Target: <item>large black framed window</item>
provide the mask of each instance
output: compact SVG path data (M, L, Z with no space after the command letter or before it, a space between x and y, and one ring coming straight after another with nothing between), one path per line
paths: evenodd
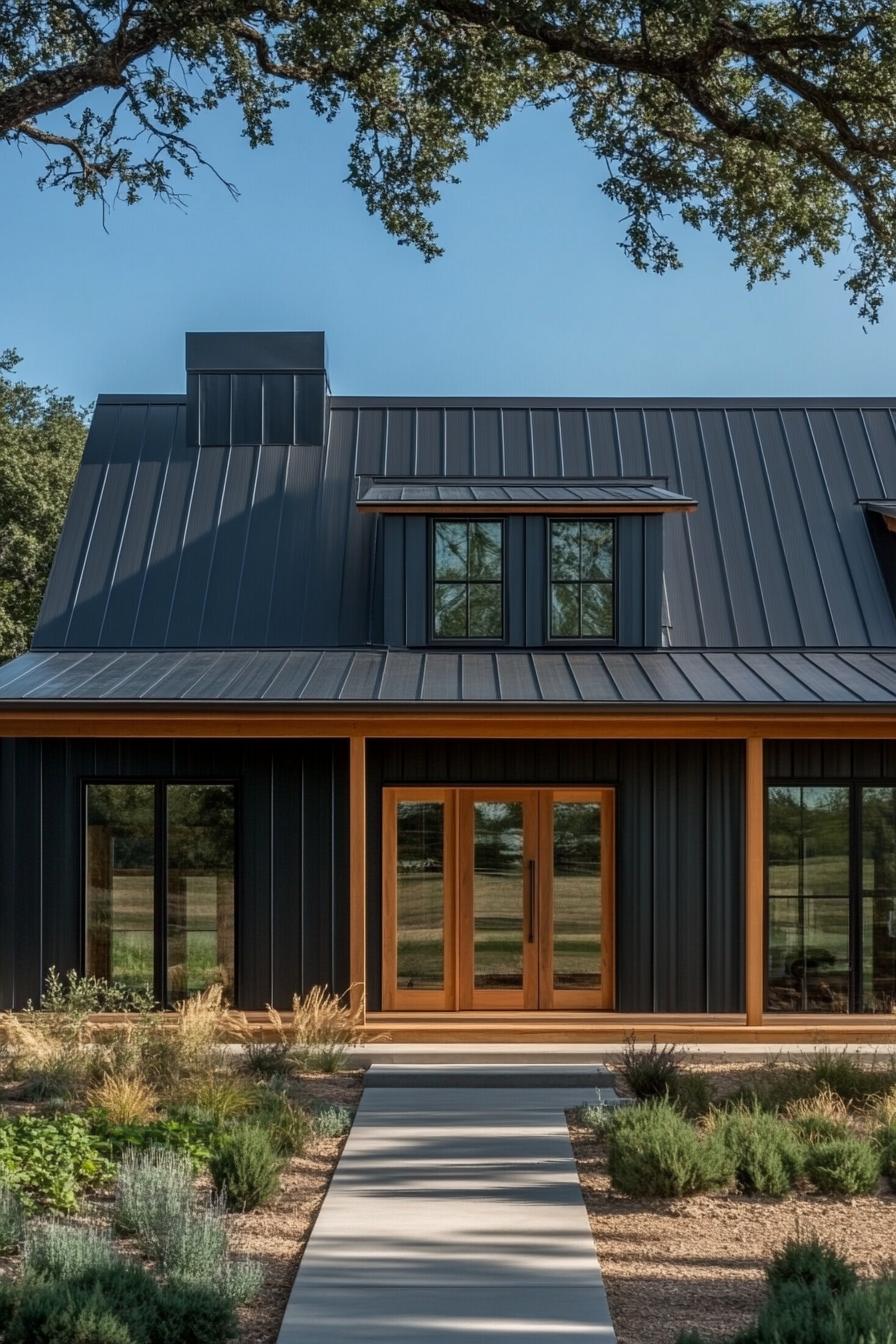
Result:
M435 640L468 640L501 641L504 637L504 523L497 519L434 519L432 523L432 633Z
M550 518L549 523L549 631L551 640L612 640L615 632L615 526L612 519L566 519Z
M770 784L767 797L767 875L768 889L766 1006L771 1011L823 1013L890 1013L896 1006L896 785L815 784Z
M236 787L233 783L116 781L85 783L85 972L152 991L160 1003L171 1004L214 983L222 983L230 998L234 996L235 958Z

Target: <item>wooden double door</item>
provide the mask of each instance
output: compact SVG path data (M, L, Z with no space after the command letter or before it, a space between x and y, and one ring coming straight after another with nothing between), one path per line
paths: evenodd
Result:
M416 1011L610 1009L613 1001L613 874L614 796L611 789L475 788L386 788L383 793L383 1009Z

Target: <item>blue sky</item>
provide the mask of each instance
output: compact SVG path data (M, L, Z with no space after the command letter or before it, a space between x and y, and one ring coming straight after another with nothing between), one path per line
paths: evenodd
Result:
M208 115L195 134L210 160L242 189L238 203L206 172L194 178L186 212L151 201L113 210L104 233L97 208L77 209L62 192L36 191L37 157L3 150L5 262L0 317L0 346L15 345L25 358L21 370L30 381L50 383L86 402L100 391L181 391L184 330L326 329L333 391L346 394L717 395L892 394L896 293L877 327L864 332L831 269L797 268L788 282L747 293L743 277L731 271L726 250L709 237L683 233L684 270L662 278L636 272L619 249L618 210L596 189L602 166L578 144L560 111L521 113L486 146L474 150L459 187L447 188L436 217L446 256L428 266L411 249L398 247L344 182L348 125L324 125L299 105L278 118L276 147L252 152L240 138L232 109Z

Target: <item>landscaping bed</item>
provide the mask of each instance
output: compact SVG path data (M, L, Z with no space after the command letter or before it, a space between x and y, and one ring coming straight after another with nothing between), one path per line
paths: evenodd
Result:
M687 1082L673 1082L665 1097L661 1079L654 1099L639 1106L675 1109L678 1117L656 1143L629 1120L630 1139L611 1137L606 1113L570 1112L570 1135L619 1344L678 1344L679 1337L721 1342L751 1328L767 1296L765 1273L771 1259L790 1240L817 1237L848 1258L864 1281L890 1273L896 1253L896 1200L892 1187L893 1162L887 1138L896 1120L896 1070L892 1059L881 1056L863 1063L847 1055L823 1051L801 1062L776 1061L765 1067L733 1059L704 1064L679 1057L675 1069ZM748 1130L752 1156L740 1173L695 1174L689 1165L694 1155L676 1150L681 1123L691 1128L701 1144L711 1145L713 1131L727 1130L730 1151L732 1129ZM673 1183L697 1186L693 1193L666 1196L624 1193L619 1185L643 1189L658 1151L661 1182L667 1178L670 1152ZM743 1189L758 1153L760 1185L770 1169L779 1194L758 1193ZM786 1131L785 1157L799 1168L781 1173L762 1146L767 1141L773 1148ZM868 1193L820 1193L814 1180L874 1185ZM623 1062L617 1078L620 1091L631 1096ZM847 1139L846 1147L824 1147L838 1135ZM862 1164L874 1163L873 1177ZM733 1111L738 1120L720 1119Z
M296 1000L288 1022L271 1012L267 1041L258 1042L242 1016L228 1008L218 987L190 997L164 1017L143 997L101 982L51 976L42 1009L0 1017L0 1338L12 1344L65 1344L76 1338L88 1344L274 1344L301 1256L348 1133L362 1088L362 1073L346 1070L347 1052L358 1036L358 1015L322 990ZM98 1032L91 1016L111 1000L133 1015Z

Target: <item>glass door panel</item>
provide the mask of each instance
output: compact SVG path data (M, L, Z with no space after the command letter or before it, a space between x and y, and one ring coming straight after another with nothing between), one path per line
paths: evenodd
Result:
M524 970L524 922L527 864L524 852L524 810L521 801L480 801L473 804L473 972L475 989L508 989L522 991Z
M450 790L431 789L407 790L386 789L383 793L383 1008L388 1009L450 1009L456 1007L455 964L454 792Z
M552 927L553 955L552 978L554 991L599 991L601 986L602 920L601 863L601 808L597 801L557 801L552 803Z

